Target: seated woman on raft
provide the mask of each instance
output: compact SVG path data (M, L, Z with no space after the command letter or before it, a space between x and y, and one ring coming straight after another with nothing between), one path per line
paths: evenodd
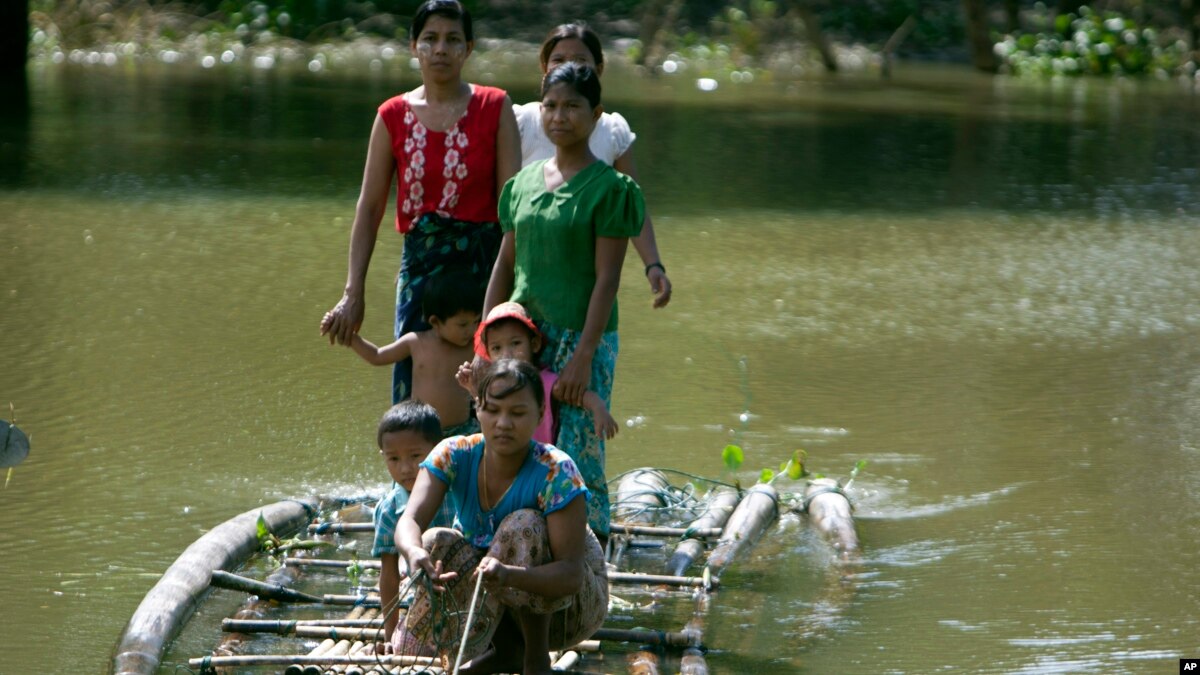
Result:
M549 650L572 645L591 636L602 625L609 600L602 549L587 525L587 488L574 462L559 449L531 440L543 414L544 391L539 372L529 363L503 358L485 366L474 380L481 434L451 437L438 444L422 464L407 508L397 527L397 546L418 578L415 597L406 619L407 631L418 641L434 645L452 664L466 630L468 636L464 658L472 658L464 673L550 672ZM457 529L427 527L447 497L455 509ZM484 585L470 626L465 625L479 576Z

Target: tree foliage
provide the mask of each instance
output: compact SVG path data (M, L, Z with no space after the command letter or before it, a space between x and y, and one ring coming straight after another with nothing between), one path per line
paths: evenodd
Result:
M1115 16L1143 31L1152 28L1154 38L1132 50L1126 37L1117 36L1112 55L1094 53L1071 66L1080 72L1144 72L1162 60L1156 50L1172 44L1185 64L1200 32L1194 0L1114 0L1079 9L1080 3L1068 0L1051 3L1011 0L1002 3L973 0L526 0L462 0L476 19L480 37L500 36L535 42L556 24L585 18L608 39L633 38L631 52L640 63L654 56L700 46L725 48L739 66L760 66L779 50L810 50L819 45L827 64L833 66L826 42L878 50L884 46L908 56L964 61L989 51L994 41L1005 45L997 51L1011 69L1053 69L1053 49L1069 49L1074 36L1051 37L1064 31L1053 25L1060 10L1075 11L1073 21L1101 21L1084 32L1104 32L1106 19ZM403 39L419 0L31 0L35 30L52 31L61 48L130 41L175 40L201 32L224 35L249 45L278 38L307 42L351 40L364 36ZM1104 44L1111 36L1103 34L1088 44ZM896 33L903 24L912 30Z

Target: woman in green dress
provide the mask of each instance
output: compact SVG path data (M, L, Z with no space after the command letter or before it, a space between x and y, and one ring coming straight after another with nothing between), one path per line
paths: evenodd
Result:
M609 507L605 474L604 440L595 433L590 414L581 407L584 392L595 391L610 408L613 376L618 349L616 296L628 241L640 233L645 211L641 190L633 179L594 157L589 147L589 137L602 112L598 74L587 66L568 62L547 74L542 87L542 126L557 151L553 158L529 164L504 186L499 201L499 217L504 235L486 296L484 313L507 299L524 304L546 340L541 362L559 375L554 391L565 404L559 411L558 447L568 453L580 469L589 489L588 523L601 538L609 532Z

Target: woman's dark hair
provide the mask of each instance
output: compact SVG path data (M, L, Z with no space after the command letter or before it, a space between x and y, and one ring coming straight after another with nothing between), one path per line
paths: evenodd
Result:
M459 21L462 25L465 38L468 42L474 41L471 16L468 10L457 0L427 0L417 10L413 17L410 32L410 41L415 43L429 18L433 16L439 16L449 19Z
M548 34L542 45L539 56L543 70L547 69L550 56L557 44L563 40L570 39L579 39L591 53L597 68L601 67L604 61L602 48L599 37L586 23L579 21L574 23L559 25Z
M480 409L486 405L488 398L502 399L527 387L531 388L539 410L544 409L544 388L539 371L530 363L514 359L499 359L485 365L475 378L476 396ZM489 392L490 387L496 380L511 378L513 384L497 392Z
M379 423L377 433L377 445L382 449L382 441L384 434L403 431L412 431L418 433L428 442L435 445L443 439L440 419L435 409L431 406L418 400L407 400L393 406L386 411Z
M601 104L601 87L598 75L591 67L574 63L566 63L552 70L544 79L541 92L543 98L552 86L565 83L587 99L592 109Z

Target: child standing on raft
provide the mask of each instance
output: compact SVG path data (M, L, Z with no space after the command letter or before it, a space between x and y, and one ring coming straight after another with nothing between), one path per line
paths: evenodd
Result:
M409 332L390 344L378 346L355 333L351 335L349 345L363 360L372 365L389 365L412 358L412 398L433 405L443 424L442 437L475 433L480 429L471 409L471 396L455 384L456 370L463 360L471 357L473 336L479 321L480 288L463 269L446 269L427 282L422 301L422 314L430 328L422 331ZM331 313L325 313L320 330L322 335L328 334L333 318Z
M385 614L384 633L395 653L427 655L433 652L411 637L402 629L397 631L398 615L396 609L401 578L407 575L407 563L402 570L395 540L396 525L405 510L414 487L420 464L442 438L440 418L432 407L419 401L409 400L391 407L380 420L376 435L378 447L393 484L372 512L375 530L371 555L381 560L381 570L379 583L381 606ZM431 527L451 527L456 513L444 504L434 516Z
M602 537L609 532L609 504L604 468L604 441L595 431L591 414L583 408L585 392L594 391L610 407L613 376L618 349L616 296L628 240L641 232L645 205L637 183L596 158L589 148L589 137L602 111L600 82L594 69L569 62L551 71L542 82L542 127L556 148L555 158L529 164L504 186L499 201L499 217L504 234L485 300L484 314L507 299L523 304L546 340L540 363L559 374L553 391L565 404L560 407L557 445L575 460L588 486L588 524Z
M475 353L487 361L495 361L503 358L514 359L537 365L536 359L543 345L542 335L522 305L515 302L505 302L492 308L485 320L480 323L474 338ZM554 445L557 437L557 403L552 394L558 375L548 368L542 368L540 373L544 389L544 415L533 436L534 441ZM593 390L584 393L583 407L592 414L595 433L608 441L620 430L606 404ZM476 364L464 363L458 370L458 381L467 391L474 391L473 374Z

